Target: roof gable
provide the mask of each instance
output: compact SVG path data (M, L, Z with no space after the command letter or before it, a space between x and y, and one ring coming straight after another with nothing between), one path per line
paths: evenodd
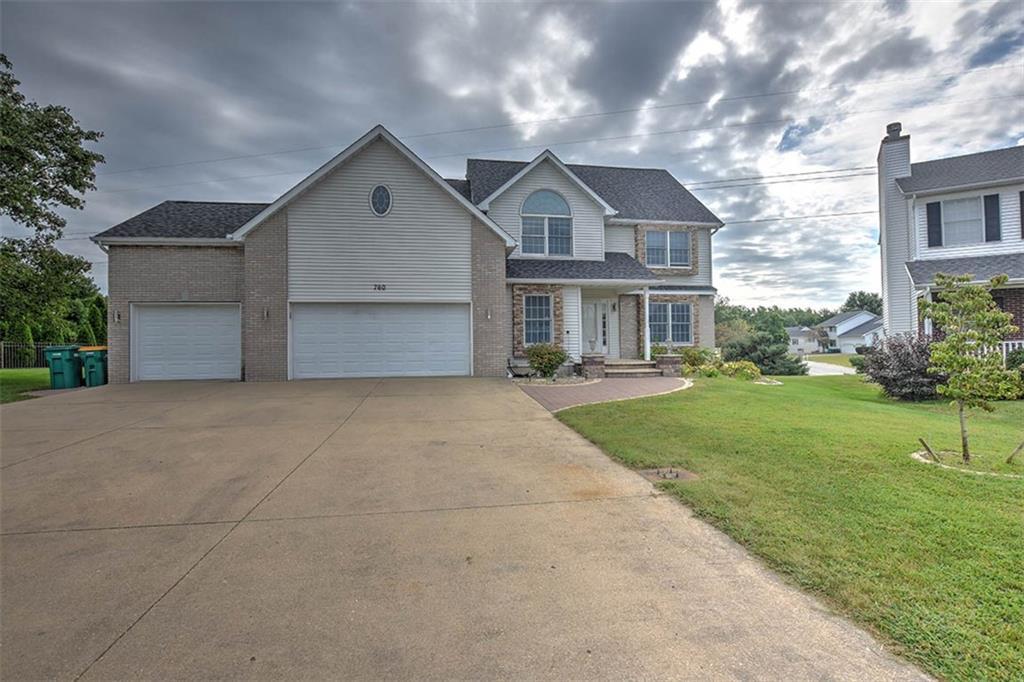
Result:
M666 169L637 168L568 164L562 165L616 212L613 219L659 222L674 222L720 226L722 221L679 183ZM468 159L466 176L470 186L470 197L473 202L480 204L529 166L528 162L482 159Z
M505 241L507 246L515 246L515 240L462 194L459 190L446 181L381 125L377 125L351 145L327 162L253 217L229 236L233 239L244 239L245 235L283 207L287 205L370 144L378 140L382 140L390 145L441 188L460 205Z
M571 182L576 185L588 196L603 209L606 216L615 215L616 210L583 181L549 150L545 150L532 161L521 168L482 200L477 203L482 210L488 210L492 201L498 197L538 166L545 161L549 162Z

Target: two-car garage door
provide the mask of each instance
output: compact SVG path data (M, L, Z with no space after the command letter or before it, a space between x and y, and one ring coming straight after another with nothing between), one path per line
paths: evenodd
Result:
M296 379L313 378L407 376L445 376L470 374L470 316L468 304L399 303L296 303L291 306L292 377Z

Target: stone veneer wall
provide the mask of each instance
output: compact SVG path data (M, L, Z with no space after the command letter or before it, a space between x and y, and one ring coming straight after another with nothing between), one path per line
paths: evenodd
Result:
M288 379L288 263L287 213L282 209L244 237L244 285L243 316L244 380L249 381L283 381Z
M639 333L638 322L638 312L642 302L642 296L634 295L619 295L618 300L619 322L619 335L620 357L624 359L637 359L641 357L642 344L638 346Z
M636 258L642 264L646 265L646 240L645 236L647 232L667 232L671 231L680 232L688 232L690 236L690 265L686 267L656 268L648 268L654 273L660 276L693 276L698 274L699 262L699 251L697 243L697 228L685 227L674 225L638 225L635 229L635 238Z
M513 356L518 357L525 357L524 320L524 296L532 294L550 295L552 299L552 314L553 318L552 339L553 343L564 346L563 339L564 324L562 287L558 285L536 284L518 284L512 286L512 297L513 323L512 327L513 343Z
M650 303L664 302L669 303L691 303L691 323L693 339L693 346L702 346L701 329L702 308L700 299L711 297L694 295L684 295L650 294ZM641 296L637 312L637 342L641 356L644 345L645 319L646 313Z
M512 329L510 308L506 302L506 254L504 241L475 218L472 223L471 242L472 259L473 347L473 371L475 376L505 376Z
M243 249L239 247L143 246L110 246L108 257L108 345L108 375L110 383L126 383L130 381L130 347L131 303L217 302L238 303L242 301L243 277ZM242 334L243 355L247 341Z

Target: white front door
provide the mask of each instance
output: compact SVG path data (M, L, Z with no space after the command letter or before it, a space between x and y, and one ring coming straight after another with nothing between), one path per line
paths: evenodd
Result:
M292 376L296 379L310 378L469 375L471 370L470 312L468 304L394 303L294 303L291 307L291 336Z
M606 300L592 301L583 303L583 327L582 352L587 353L593 352L607 354L609 353L609 337L611 309L611 302Z

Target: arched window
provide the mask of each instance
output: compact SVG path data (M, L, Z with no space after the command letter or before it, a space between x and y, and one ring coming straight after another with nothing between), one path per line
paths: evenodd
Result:
M523 203L521 211L522 238L521 243L522 254L561 256L572 256L572 214L569 206L565 199L557 193L549 190L538 190L530 195Z

